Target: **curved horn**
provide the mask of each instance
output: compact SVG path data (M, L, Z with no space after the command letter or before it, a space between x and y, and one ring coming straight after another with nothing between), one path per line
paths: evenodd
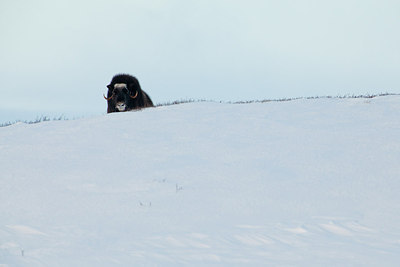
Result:
M111 99L113 97L111 96L107 98L103 93L104 100L105 98L107 101Z
M129 94L129 96L133 99L135 99L138 95L138 91L135 92L137 93L133 96Z

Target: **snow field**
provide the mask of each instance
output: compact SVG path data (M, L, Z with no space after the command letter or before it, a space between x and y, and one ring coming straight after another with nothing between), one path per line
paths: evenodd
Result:
M388 96L369 99L323 99L245 104L194 103L153 108L135 112L118 113L72 121L55 121L29 125L20 123L0 129L0 266L264 266L294 265L299 266L398 266L400 262L400 164L400 96Z

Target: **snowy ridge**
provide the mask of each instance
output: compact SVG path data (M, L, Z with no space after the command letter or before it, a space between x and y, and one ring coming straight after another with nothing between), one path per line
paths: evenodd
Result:
M55 121L29 125L20 123L0 129L0 266L269 266L293 265L298 266L398 266L400 262L400 142L400 96L387 96L368 99L315 99L235 105L203 102L152 108L137 112L129 112L71 121Z

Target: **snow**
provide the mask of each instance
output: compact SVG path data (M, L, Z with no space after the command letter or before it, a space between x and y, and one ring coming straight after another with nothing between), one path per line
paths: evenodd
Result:
M31 125L20 123L0 128L0 266L288 266L400 266L400 95L373 98L297 100L293 101L244 104L225 104L206 102L157 107L135 112L116 113L78 120L44 122Z

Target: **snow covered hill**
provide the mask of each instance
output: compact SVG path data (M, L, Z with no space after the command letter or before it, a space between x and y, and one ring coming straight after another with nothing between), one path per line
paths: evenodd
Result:
M79 120L45 122L31 125L20 123L0 129L0 266L250 266L400 266L400 95L368 99L323 99L245 104L194 103L153 108L135 112L117 113Z

